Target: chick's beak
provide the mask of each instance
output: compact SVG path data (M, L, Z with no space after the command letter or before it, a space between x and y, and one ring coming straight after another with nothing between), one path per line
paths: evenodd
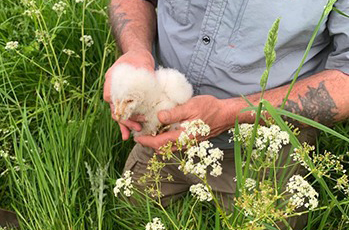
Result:
M116 121L120 121L121 115L119 109L120 102L117 100L114 102L114 113Z

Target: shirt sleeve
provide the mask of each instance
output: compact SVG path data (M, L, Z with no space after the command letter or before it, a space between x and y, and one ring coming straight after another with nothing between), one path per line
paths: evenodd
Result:
M337 69L349 75L349 18L346 17L334 11L332 11L329 16L327 24L329 33L333 40L333 51L329 55L325 68L328 69ZM349 0L338 0L334 6L345 14L349 15Z

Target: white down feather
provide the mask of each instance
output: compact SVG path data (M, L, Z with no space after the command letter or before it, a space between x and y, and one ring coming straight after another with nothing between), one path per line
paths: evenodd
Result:
M192 87L183 74L174 69L166 68L161 68L153 73L141 68L136 68L128 64L120 64L112 71L111 88L111 99L115 109L114 113L115 113L117 119L127 119L133 115L142 114L146 117L146 122L142 123L142 131L138 132L132 131L135 136L154 134L158 131L159 126L161 125L157 117L157 113L161 110L173 108L177 105L184 103L192 97L193 91Z

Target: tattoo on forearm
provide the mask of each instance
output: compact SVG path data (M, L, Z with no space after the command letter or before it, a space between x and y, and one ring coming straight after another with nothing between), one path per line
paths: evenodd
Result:
M113 4L115 5L110 5L109 13L110 17L110 22L113 29L114 35L118 43L120 44L120 39L122 31L125 27L131 20L126 18L125 19L126 13L122 12L115 12L120 8L120 4Z
M334 101L325 86L324 81L322 81L317 88L312 87L308 86L309 91L303 96L298 96L302 106L302 109L296 101L288 100L284 108L289 111L303 116L319 122L326 125L331 125L334 121L334 117L338 114L336 111L337 107ZM293 120L291 121L295 126L300 126L300 122Z

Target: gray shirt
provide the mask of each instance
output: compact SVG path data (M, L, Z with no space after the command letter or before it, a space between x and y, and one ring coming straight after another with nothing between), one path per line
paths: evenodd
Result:
M304 53L306 47L328 0L169 0L159 0L158 5L158 55L161 65L177 69L185 74L194 88L195 95L212 95L221 99L252 94L261 90L259 83L262 74L265 68L265 61L263 49L269 30L276 19L281 16L278 43L276 49L276 60L271 70L267 87L269 89L289 83L292 79ZM338 69L349 74L349 20L335 12L331 12L326 21L322 24L317 37L300 74L301 79L325 69ZM227 133L211 140L220 148L232 148L227 139ZM338 0L335 6L342 11L349 14L349 0Z

